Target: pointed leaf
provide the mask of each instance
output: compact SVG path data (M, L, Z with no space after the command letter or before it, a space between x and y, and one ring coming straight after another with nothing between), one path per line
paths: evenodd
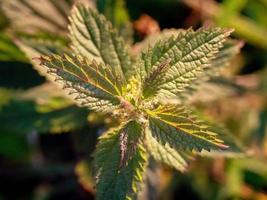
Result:
M111 68L107 67L102 64L98 65L95 61L92 62L87 60L80 57L75 57L67 55L62 56L55 55L51 56L42 56L40 59L42 65L48 68L48 73L55 77L55 80L66 89L68 89L78 104L85 106L93 110L99 111L106 112L112 111L119 106L120 102L118 95L120 95L121 87L120 78L115 76Z
M107 21L103 15L99 14L91 9L87 8L82 5L74 6L70 19L71 23L70 27L72 46L76 54L79 54L89 59L90 60L95 59L97 62L108 65L114 69L117 75L124 77L123 74L127 72L132 66L131 58L129 54L127 46L123 40L118 34L116 30L112 28L111 24Z
M149 111L149 125L153 136L163 145L167 144L178 151L191 150L201 151L203 149L209 151L213 149L216 150L224 150L227 146L223 144L223 141L216 136L220 133L218 132L214 132L212 128L197 118L186 109L184 108L177 108L177 106L169 105L161 105L153 111Z
M138 188L138 183L143 180L142 174L144 170L146 163L146 154L144 148L142 144L141 136L143 131L141 125L134 121L130 121L125 125L119 128L110 130L104 135L100 139L96 149L95 158L95 168L97 172L97 181L96 185L97 195L97 199L102 200L116 200L135 199ZM122 143L122 135L127 135L125 141L126 147Z
M231 39L227 39L222 47L219 52L215 55L214 59L210 60L209 66L205 69L205 73L201 74L201 76L194 80L192 82L185 90L184 92L179 93L178 97L183 101L187 100L188 103L188 97L197 91L205 89L207 84L212 85L211 87L216 87L216 86L221 88L221 85L217 86L217 84L213 83L207 83L211 77L217 76L221 74L221 69L227 67L236 55L240 52L240 48L243 46L243 42L241 41ZM152 46L156 45L160 41L164 41L168 40L172 36L177 37L181 33L186 31L182 29L164 29L162 32L149 36L144 40L142 42L138 43L134 46L135 51L141 51L145 52ZM194 98L198 98L198 94L196 94Z
M217 132L223 132L227 134L221 135L221 139L228 145L229 145L229 148L225 149L224 151L214 150L208 151L196 152L197 155L209 157L214 157L219 158L217 157L232 158L241 158L247 156L243 146L241 143L241 141L236 138L228 131L223 127L217 125L210 121L206 123L211 127L212 131Z
M239 53L240 49L243 45L243 41L231 40L227 40L224 45L216 55L214 59L211 60L209 66L206 68L205 73L201 74L203 75L197 79L193 80L191 84L186 88L185 92L180 93L179 96L181 99L185 100L195 92L202 89L206 86L205 82L206 82L219 75L222 74L222 69L228 66L234 57ZM212 84L216 86L216 84L212 82L208 82L211 86Z
M167 40L157 43L154 48L149 48L147 52L142 54L142 64L140 69L141 77L144 82L144 99L156 95L160 98L164 98L175 97L189 86L191 82L199 77L205 69L209 66L210 62L218 52L221 47L222 47L226 37L230 34L232 30L217 28L203 28L196 31L190 29L184 32L180 32L177 37L171 37ZM150 75L156 72L155 76Z

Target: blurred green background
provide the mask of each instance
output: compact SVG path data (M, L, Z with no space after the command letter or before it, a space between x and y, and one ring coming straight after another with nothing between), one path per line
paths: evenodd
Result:
M39 200L72 200L95 199L92 174L92 154L98 136L113 123L108 117L96 114L75 105L42 76L35 63L29 57L37 52L44 52L48 49L53 52L68 45L67 28L67 16L75 0L0 0L0 142L0 200L26 200L30 199ZM96 1L82 0L90 6L95 7L113 23L128 42L133 44L133 53L141 40L166 28L197 28L203 25L231 27L235 29L233 37L244 42L241 52L223 72L226 78L220 81L220 89L210 95L200 94L197 100L192 100L192 106L197 107L200 113L207 114L209 118L222 124L236 137L248 155L243 157L223 158L219 155L214 158L197 158L190 162L190 167L186 173L181 173L152 161L147 176L147 189L140 195L140 199L184 200L224 200L228 199L267 200L267 36L267 0L108 0L100 0ZM30 44L36 52L30 52L24 48L26 44ZM24 41L23 46L18 41Z

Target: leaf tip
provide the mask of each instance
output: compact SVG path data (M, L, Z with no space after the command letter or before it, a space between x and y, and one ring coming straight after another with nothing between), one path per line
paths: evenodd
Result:
M222 30L225 36L226 37L230 36L235 30L234 28L222 28Z
M243 40L239 40L237 43L237 47L240 49L244 47L245 43L245 41Z
M32 60L33 61L39 61L40 63L39 62L40 66L44 61L44 58L41 56L37 57L33 57Z
M222 144L217 145L223 150L224 149L226 149L230 147L230 146L222 143Z

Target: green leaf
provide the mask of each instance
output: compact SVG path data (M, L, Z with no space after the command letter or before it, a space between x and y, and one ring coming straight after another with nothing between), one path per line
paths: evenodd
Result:
M187 158L174 149L170 147L171 146L167 143L164 145L157 141L152 135L151 131L147 129L146 134L146 139L145 141L146 147L148 151L155 160L161 163L163 163L176 169L183 172L187 169L188 165L186 159Z
M118 76L124 78L124 73L127 77L127 71L131 69L132 63L128 48L123 39L119 36L117 32L105 18L103 15L99 14L91 9L85 7L80 5L74 7L70 19L71 23L70 27L72 46L76 54L81 55L91 60L95 59L98 62L104 64L113 68Z
M142 144L143 127L135 121L130 121L123 126L109 131L101 137L97 146L95 154L95 168L97 172L96 176L97 178L96 186L97 194L97 199L106 200L115 200L136 199L136 193L139 187L138 183L143 180L142 174L143 174L146 164L146 153L144 148Z
M210 60L210 64L208 68L206 69L205 74L207 73L210 76L214 76L213 72L214 72L218 73L218 69L226 67L230 62L240 51L240 48L244 45L243 41L236 40L232 39L227 39L222 47L219 52L215 55L214 59ZM185 33L185 29L164 29L163 31L157 34L151 35L141 42L135 45L135 48L139 49L139 51L144 51L142 52L148 51L148 50L151 46L155 46L158 42L167 40L172 36L176 37L181 33Z
M210 60L209 65L205 70L205 72L201 76L194 80L192 82L189 86L184 89L186 90L178 94L179 99L175 99L178 100L183 101L187 100L188 103L188 98L192 95L197 91L203 91L201 94L209 94L209 92L205 92L205 90L209 89L210 87L218 89L222 88L221 84L219 85L213 82L206 82L215 76L219 76L221 74L223 68L227 67L234 58L240 51L240 49L243 45L243 42L241 41L231 39L227 39L223 46L213 59ZM182 29L164 29L162 32L149 36L144 40L142 42L138 43L134 46L135 51L139 52L141 51L145 52L149 50L150 47L155 45L160 41L164 41L168 40L171 36L177 37L180 33L184 33L186 31ZM199 98L198 92L195 98ZM219 95L215 95L215 97Z
M179 107L172 105L161 105L153 111L148 111L149 117L149 126L151 130L153 136L163 145L167 144L174 148L178 151L184 151L188 150L190 151L194 150L198 151L207 150L207 151L214 150L222 150L228 147L216 136L221 133L215 132L208 124L202 121L192 114L188 109Z
M193 81L202 75L204 70L209 66L209 63L215 56L222 47L226 37L232 32L232 30L217 28L201 28L200 30L194 31L190 29L184 32L180 32L177 37L171 37L167 40L158 42L154 48L149 48L147 52L142 54L141 59L143 60L140 68L141 78L144 82L143 91L144 98L156 96L159 98L171 98L175 97L185 90Z
M113 69L102 64L98 64L94 61L89 61L78 56L79 57L70 56L65 54L64 56L52 55L54 56L42 56L40 59L42 65L48 68L48 73L55 77L55 81L59 83L64 89L68 89L70 94L77 103L83 106L86 106L90 109L102 112L108 112L112 111L120 106L120 100L118 96L121 92L122 86L120 77L116 76Z

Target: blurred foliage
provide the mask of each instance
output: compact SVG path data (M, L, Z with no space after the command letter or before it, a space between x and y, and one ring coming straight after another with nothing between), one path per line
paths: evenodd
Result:
M34 11L29 12L21 2L35 3L35 0L12 1L8 0L0 0L1 5L0 20L0 199L94 199L93 182L91 175L91 155L97 138L111 121L103 116L99 116L75 105L61 93L54 85L50 85L33 70L30 64L35 62L30 59L42 51L56 52L56 48L49 48L54 46L67 47L68 43L66 21L73 0L45 0L64 7L57 7L53 12L47 11L46 18ZM102 12L117 26L128 41L135 43L134 47L139 46L136 42L141 40L137 29L132 29L131 21L138 20L142 14L148 15L162 28L171 28L198 27L203 24L224 26L235 28L236 38L244 41L245 45L241 53L235 58L224 73L230 80L222 81L217 89L210 89L211 98L198 94L192 103L200 112L209 115L212 121L219 121L242 143L249 156L224 159L219 156L214 160L207 158L199 158L192 160L188 172L180 173L161 165L151 166L151 172L147 175L149 179L145 193L158 199L186 199L221 200L232 199L263 200L267 199L267 78L267 0L148 0L137 1L133 0L104 0L94 1L84 0L96 6ZM23 54L23 44L32 47L30 53ZM150 29L154 23L147 23L144 29ZM41 4L41 10L46 8L43 0ZM4 8L4 2L12 5ZM60 18L60 26L54 24ZM10 13L16 14L15 18L10 17ZM134 40L130 37L135 34Z
M44 132L57 133L65 132L82 127L87 124L86 118L88 113L84 109L78 108L74 106L69 106L61 107L65 103L60 99L51 99L47 104L43 104L39 105L34 102L30 101L11 101L7 106L3 107L0 113L0 119L4 125L3 127L18 131L24 132L28 132L35 131L42 133ZM60 104L60 107L57 107L57 104ZM14 123L17 126L13 126Z
M118 28L120 35L125 38L126 41L130 43L132 42L132 36L133 32L132 27L130 20L130 18L124 0L98 0L97 3L97 9L106 16L109 21L111 21L114 26Z
M13 131L13 133L11 130L7 129L1 127L0 132L1 130L0 139L0 154L8 158L15 159L25 159L29 153L29 149L28 144L26 139L23 135L18 132Z
M200 13L204 19L209 19L214 20L214 24L215 23L222 26L230 27L234 28L236 33L239 37L243 38L247 41L262 48L267 48L267 41L266 37L267 31L267 27L260 22L256 21L256 18L249 18L242 13L243 9L252 5L259 5L263 8L255 12L261 13L266 16L266 2L258 0L239 0L235 1L229 0L225 0L220 4L215 1L211 0L184 0L185 3ZM252 14L256 11L251 8L249 13Z
M21 51L17 48L10 38L10 37L3 33L0 33L0 60L5 61L12 60L21 61L25 61L25 57Z

